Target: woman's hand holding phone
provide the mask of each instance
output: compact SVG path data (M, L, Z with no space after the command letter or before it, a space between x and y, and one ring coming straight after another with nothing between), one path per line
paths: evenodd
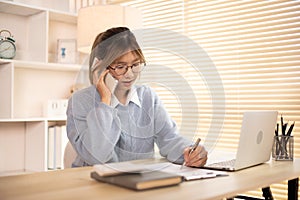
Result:
M109 70L106 70L101 73L97 83L96 87L101 97L101 101L106 104L109 105L110 105L111 99L111 95L114 91L116 84L117 84L115 79L110 75Z

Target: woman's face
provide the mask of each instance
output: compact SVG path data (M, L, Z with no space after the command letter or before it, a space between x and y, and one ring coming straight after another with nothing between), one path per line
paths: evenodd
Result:
M133 52L128 52L114 61L110 66L110 72L115 79L118 80L118 84L116 88L118 90L129 90L134 84L139 74L139 72L133 72L137 70L134 69L133 71L132 67L134 67L134 68L141 62L138 56ZM117 74L118 70L122 69L122 67L125 71L127 67L127 71L125 74L121 75L119 75Z

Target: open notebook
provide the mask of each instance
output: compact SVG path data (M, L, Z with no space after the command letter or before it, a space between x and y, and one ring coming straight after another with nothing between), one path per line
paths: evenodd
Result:
M227 176L227 173L218 171L202 169L198 168L184 167L181 170L181 165L174 164L169 162L157 162L159 163L148 162L148 160L134 160L136 161L131 161L116 163L102 164L94 165L91 173L91 177L96 180L136 190L142 190L179 184L183 181L188 181L215 177L220 176Z
M204 168L232 171L238 170L253 166L269 161L272 149L274 133L277 119L278 111L248 111L244 113L242 123L238 148L235 153L230 152L218 151L212 152L208 157L208 161Z
M198 168L186 167L185 165L181 170L181 165L175 164L165 161L156 162L151 162L152 159L146 159L144 160L136 160L123 162L103 164L98 164L93 166L93 170L97 172L101 176L105 177L106 176L111 176L119 174L130 173L141 173L155 171L160 171L180 175L186 180L192 180L206 178L210 178L214 177L227 175L227 173L214 170L209 170Z

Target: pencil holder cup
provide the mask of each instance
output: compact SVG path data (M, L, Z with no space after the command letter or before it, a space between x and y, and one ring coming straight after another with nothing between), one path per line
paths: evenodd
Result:
M273 159L278 160L283 160L292 161L293 159L294 141L294 137L292 136L274 136L274 139L272 151L272 155Z

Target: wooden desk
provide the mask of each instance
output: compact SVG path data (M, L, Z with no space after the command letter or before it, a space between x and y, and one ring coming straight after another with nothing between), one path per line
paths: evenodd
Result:
M7 200L18 199L27 200L31 199L42 200L65 199L86 199L90 200L97 199L106 199L115 200L120 199L124 200L140 199L144 200L163 199L188 199L215 200L233 196L240 193L259 188L267 187L271 184L293 179L298 185L298 178L300 175L300 159L297 159L292 162L288 161L274 161L254 167L235 172L229 173L229 176L195 181L185 182L177 186L156 189L138 192L123 188L95 181L90 178L91 167L78 168L55 171L35 173L31 174L14 176L0 177L0 200ZM299 189L294 189L296 194Z

